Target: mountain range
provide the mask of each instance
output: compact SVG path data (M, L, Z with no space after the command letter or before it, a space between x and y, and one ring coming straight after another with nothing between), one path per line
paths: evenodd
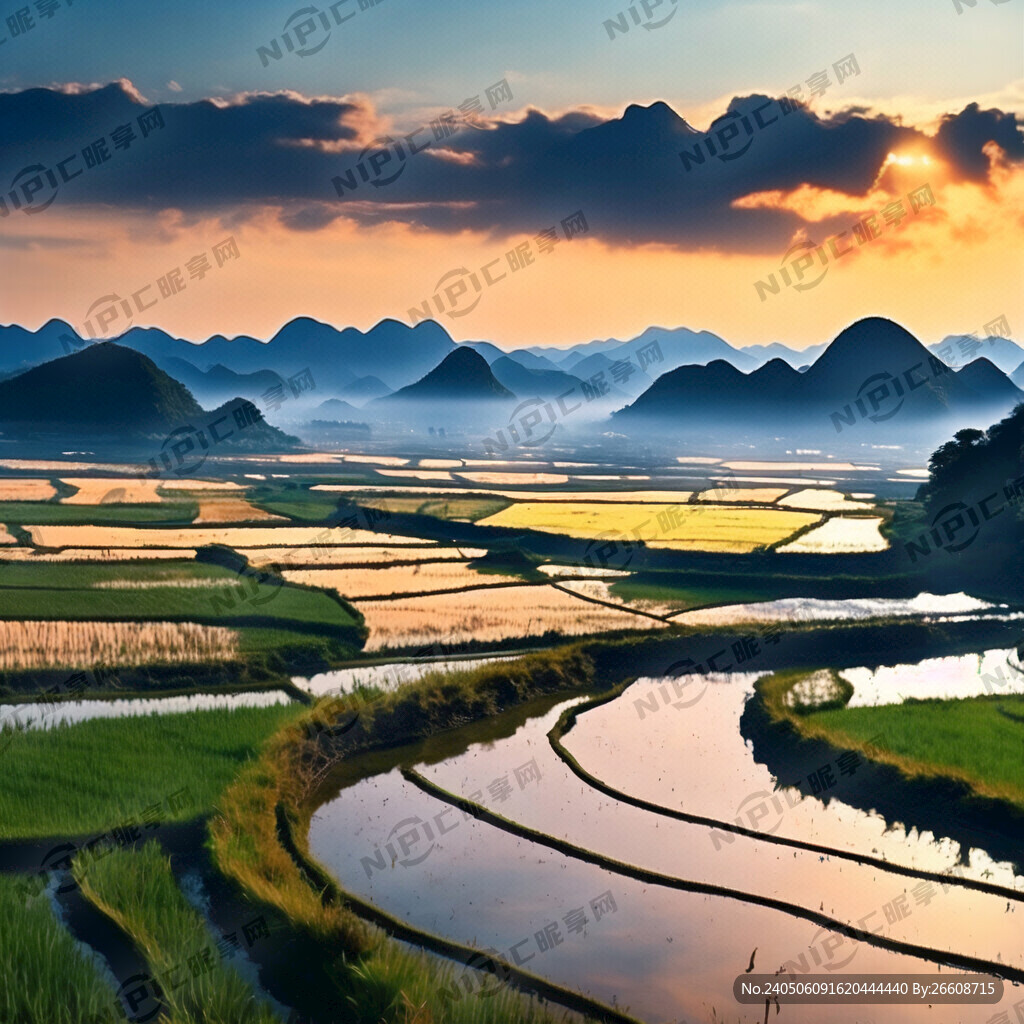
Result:
M870 316L847 327L803 373L778 357L746 375L724 360L676 368L661 376L650 389L612 417L617 429L674 430L717 425L762 430L808 430L833 435L886 422L899 431L926 425L930 431L960 421L990 421L1024 399L1024 393L991 361L982 355L957 372L936 357L906 330L888 319Z
M157 328L133 327L113 341L142 353L189 388L202 403L217 403L239 395L255 402L271 388L285 386L294 377L308 370L315 388L289 400L285 418L290 419L327 399L338 398L359 406L419 380L457 348L469 348L482 355L502 384L518 394L529 385L535 394L561 390L597 379L608 401L602 415L642 394L664 373L684 365L705 365L720 359L746 374L777 358L798 370L814 363L828 346L820 344L798 351L779 342L736 348L714 333L678 328L649 327L634 338L593 340L564 349L528 346L507 352L488 341L455 342L438 322L424 321L413 327L387 318L365 332L350 327L340 330L306 316L288 322L266 342L245 335L230 339L219 334L199 344L179 339ZM34 333L16 325L0 327L0 376L9 375L93 344L61 320L51 320ZM951 335L929 348L948 364L962 365L981 354L1008 375L1024 364L1024 350L1010 339ZM568 377L524 378L519 369L564 374Z

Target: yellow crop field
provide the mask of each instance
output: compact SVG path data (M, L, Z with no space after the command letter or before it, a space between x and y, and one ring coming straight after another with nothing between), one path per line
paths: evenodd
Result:
M812 513L733 506L677 504L673 505L563 503L524 503L516 504L483 521L479 525L528 529L586 539L594 538L625 542L637 539L645 541L650 547L745 553L787 538L799 529L817 523L821 517Z
M354 604L364 615L370 634L365 650L370 651L391 647L422 646L434 642L457 643L475 640L491 642L517 637L539 636L551 631L567 636L589 635L612 631L665 628L665 624L650 618L608 608L580 599L546 584L531 587L501 588L382 601L359 601Z
M190 623L131 622L1 621L0 626L0 669L13 670L54 667L71 669L102 665L107 666L219 661L231 659L237 654L238 634L233 630Z
M246 499L240 497L200 498L198 517L194 520L194 524L266 521L285 521L284 517L269 513L250 504Z
M355 544L429 546L430 542L419 538L401 537L344 527L245 527L165 528L45 525L27 527L34 544L41 547L194 547L213 544L222 544L232 547L251 547L272 546L293 548Z
M521 582L514 577L496 574L481 574L461 562L443 562L381 568L308 569L286 570L283 575L287 580L320 588L330 588L351 599L374 597L386 598L397 595L449 591L470 587L498 586Z
M7 530L5 525L0 524L0 545L14 545L18 543L17 538L10 534Z
M56 490L48 479L1 479L0 484L0 501L46 501L55 496Z
M441 560L462 561L483 556L487 550L479 549L446 547L376 546L357 547L305 547L235 548L255 566L279 565L283 568L289 565L318 567L387 565L391 563L437 561Z
M786 488L739 488L732 485L727 481L714 488L700 492L698 496L698 501L713 502L750 503L771 504L788 492Z
M810 509L826 511L871 510L873 506L867 503L854 501L847 495L840 491L832 489L807 488L796 492L779 500L778 504L782 506L805 509Z
M158 491L161 480L145 480L110 477L93 477L91 478L61 478L61 482L77 488L76 493L61 500L61 504L74 505L126 504L160 503L162 499Z

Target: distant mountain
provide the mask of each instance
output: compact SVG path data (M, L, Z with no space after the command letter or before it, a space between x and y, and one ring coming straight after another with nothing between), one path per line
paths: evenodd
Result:
M361 411L356 407L343 400L337 399L330 399L317 406L316 412L325 418L342 421L357 420Z
M347 401L358 402L362 403L391 393L392 389L376 376L369 375L357 379L337 391L338 397Z
M491 370L497 380L512 392L522 397L554 398L573 390L577 396L582 394L582 383L580 379L570 374L557 370L528 369L509 356L505 356L491 363Z
M372 402L372 406L378 407L410 402L445 402L511 400L516 396L498 381L483 357L470 348L458 348L443 359L437 366L416 382Z
M350 327L341 330L308 317L298 317L285 325L267 342L244 336L229 339L219 335L199 344L174 338L157 328L132 328L113 341L144 353L164 369L170 358L184 359L203 369L219 364L243 375L268 370L285 379L309 369L320 392L334 394L360 377L375 376L390 387L417 380L456 347L442 326L430 320L413 327L387 318L366 332Z
M708 331L695 332L683 327L668 329L660 327L649 327L639 335L629 340L607 339L576 345L567 350L531 348L527 352L553 360L560 369L582 375L578 368L579 363L596 355L607 357L611 362L629 360L637 370L646 370L652 379L681 365L705 364L715 359L725 359L741 370L754 370L762 360L731 346L721 338Z
M620 363L618 370L613 369L617 361L614 352L610 355L595 352L588 356L575 359L569 372L575 377L590 382L597 376L597 383L603 382L619 389L629 396L636 396L649 388L653 382L653 377L646 372L639 369L635 362L631 362L627 365ZM659 375L653 367L654 376Z
M750 345L742 347L740 351L764 363L774 359L781 359L796 369L811 363L823 353L826 347L824 344L814 345L801 350L795 350L777 342L766 345Z
M76 353L44 363L0 384L0 424L5 434L17 437L49 435L108 438L126 441L166 437L174 431L201 430L211 422L228 420L220 430L225 436L224 444L251 449L281 450L293 447L299 442L264 422L260 410L242 398L234 398L212 412L204 411L187 388L160 369L151 359L137 352L112 343L92 344ZM231 424L245 423L244 428L236 430Z
M168 357L161 368L187 387L202 405L208 406L224 402L234 397L243 397L257 404L264 403L264 394L274 388L284 388L285 382L278 374L268 370L257 371L241 375L218 363L205 372L183 358Z
M1024 388L1024 361L1011 373L1010 377L1011 381L1018 386Z
M874 317L858 321L842 332L803 374L779 358L746 375L722 359L703 366L682 366L664 375L631 405L614 415L620 425L676 426L741 425L749 429L782 429L795 427L833 433L854 429L864 420L902 430L922 423L945 424L964 417L971 419L1005 411L1024 396L993 364L980 359L957 374L935 357L908 332L890 320Z
M946 337L939 343L929 346L929 351L951 365L962 365L980 357L985 357L1004 373L1012 374L1024 358L1024 348L1007 338L998 336L988 336L984 338L968 335L952 335Z

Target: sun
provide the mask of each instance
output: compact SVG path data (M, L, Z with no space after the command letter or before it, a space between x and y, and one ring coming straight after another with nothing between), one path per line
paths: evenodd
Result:
M889 152L885 161L885 165L895 164L902 167L919 166L929 166L932 162L931 158L926 154L914 153L899 153Z

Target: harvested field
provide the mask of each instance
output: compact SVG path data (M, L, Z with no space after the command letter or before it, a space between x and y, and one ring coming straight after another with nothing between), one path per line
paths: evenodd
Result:
M831 489L808 488L794 493L778 501L778 505L789 507L827 511L851 511L870 510L874 507L869 504L851 500L847 495L840 491Z
M77 492L72 496L61 499L61 504L70 505L133 504L161 503L162 498L157 489L162 485L160 480L145 480L108 477L109 478L61 478L61 482L77 488Z
M803 535L796 540L776 549L779 553L801 553L828 554L885 551L889 543L879 530L884 521L881 517L857 517L835 516L819 527Z
M109 666L203 662L229 660L238 654L238 634L233 630L190 623L133 622L1 621L0 626L0 670L17 670L44 668L85 668L97 665Z
M234 548L267 546L300 548L314 546L351 545L355 544L428 546L430 542L421 539L399 537L343 527L243 527L167 528L70 526L27 526L34 544L41 547L195 547L213 544L223 544Z
M0 501L46 501L54 497L57 492L48 479L0 479Z
M212 523L271 521L285 522L285 518L268 512L252 505L246 499L239 497L229 498L204 498L199 501L199 514L193 522L197 524Z
M378 546L334 547L329 548L307 547L235 548L255 566L279 565L314 566L322 568L377 565L386 565L397 562L458 561L481 557L487 552L482 549L446 547Z
M434 642L457 643L473 641L494 642L514 637L540 636L552 632L566 636L587 635L619 630L664 628L657 620L596 605L546 585L504 588L383 601L359 601L356 606L363 614L370 632L366 650L427 645Z
M442 562L373 569L312 569L286 570L283 575L287 580L324 589L335 589L348 599L383 598L406 594L452 591L468 587L500 586L522 582L516 578L492 573L481 574L461 562Z

